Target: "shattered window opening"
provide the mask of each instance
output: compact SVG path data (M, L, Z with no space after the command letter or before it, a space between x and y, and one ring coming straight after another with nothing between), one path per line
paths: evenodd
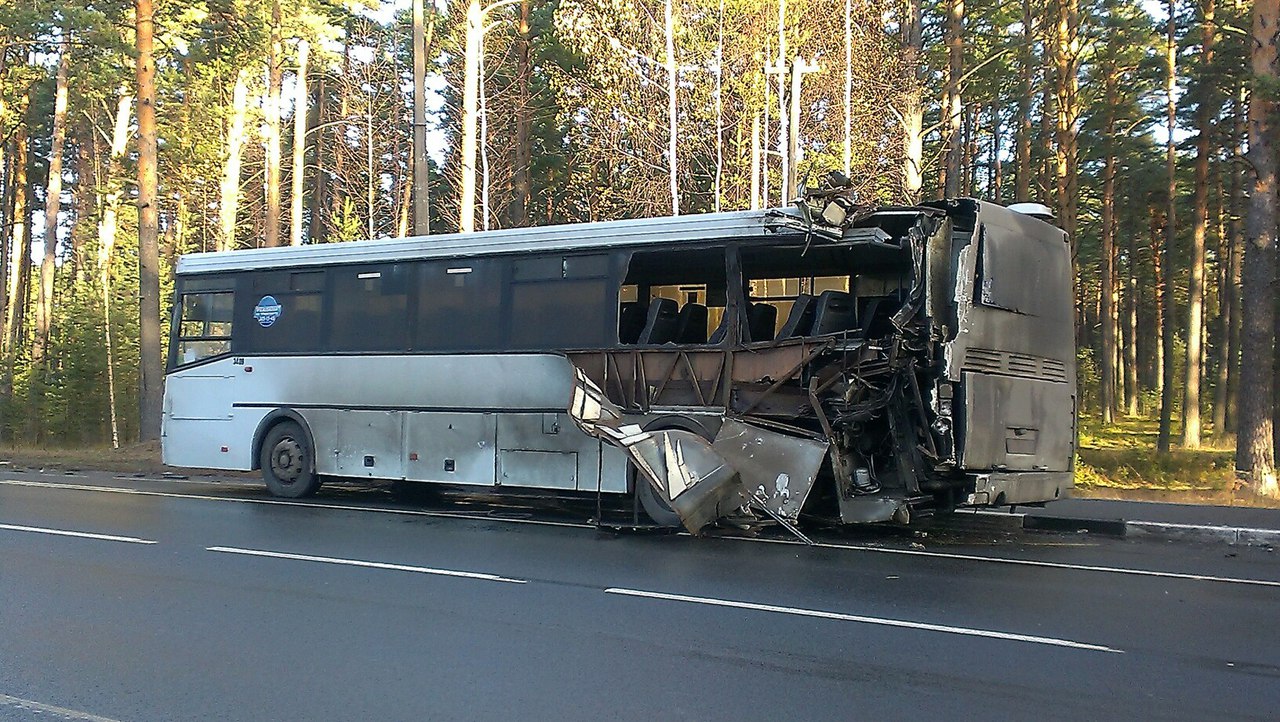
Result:
M621 345L656 346L671 344L688 345L716 344L723 341L726 329L727 287L724 248L638 252L632 255L627 274L619 291L618 340Z

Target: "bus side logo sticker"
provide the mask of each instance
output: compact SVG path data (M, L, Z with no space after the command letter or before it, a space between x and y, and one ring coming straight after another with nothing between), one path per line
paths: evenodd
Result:
M272 295L263 296L255 307L253 315L262 327L270 327L277 321L282 312L282 305L278 303Z

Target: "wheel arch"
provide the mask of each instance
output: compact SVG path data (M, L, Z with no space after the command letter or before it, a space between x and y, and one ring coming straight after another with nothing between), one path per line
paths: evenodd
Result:
M251 460L251 470L260 470L261 447L266 435L274 426L285 421L293 421L301 428L311 449L310 458L311 472L315 474L315 451L316 447L311 429L305 418L295 410L291 408L284 407L275 409L266 414L259 423L253 437Z

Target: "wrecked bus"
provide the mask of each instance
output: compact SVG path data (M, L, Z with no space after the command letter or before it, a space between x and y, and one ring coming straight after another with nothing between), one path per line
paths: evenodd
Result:
M794 531L808 518L851 524L909 519L962 506L996 506L1053 501L1072 487L1076 397L1069 247L1061 229L993 203L962 199L905 207L866 208L835 191L815 194L791 208L190 255L178 261L162 431L164 462L176 466L260 471L271 493L289 498L312 494L324 479L384 479L494 490L518 489L629 498L649 522L697 531L720 520L777 522Z

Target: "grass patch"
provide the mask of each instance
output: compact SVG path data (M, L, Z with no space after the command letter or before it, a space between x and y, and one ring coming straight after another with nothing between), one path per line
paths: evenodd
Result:
M1122 418L1109 425L1103 425L1097 417L1085 416L1080 419L1080 432L1074 496L1179 502L1183 503L1280 507L1280 500L1257 496L1237 481L1234 469L1234 437L1209 437L1201 449L1172 448L1167 455L1156 454L1158 420L1143 418Z
M85 469L139 473L160 473L174 470L163 466L159 441L124 445L118 448L88 446L62 449L15 446L0 447L0 461L6 462L10 468L74 470Z

